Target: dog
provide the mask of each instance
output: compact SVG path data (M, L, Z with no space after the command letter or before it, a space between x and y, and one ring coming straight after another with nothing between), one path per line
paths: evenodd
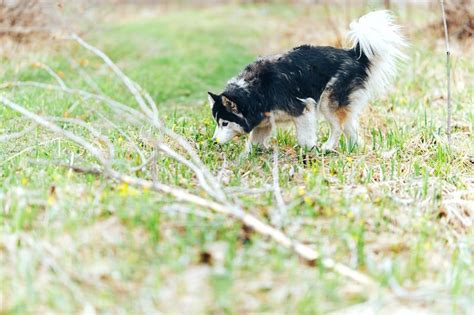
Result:
M217 125L213 137L217 143L223 144L237 136L248 134L247 148L256 145L267 146L270 137L277 124L291 122L295 123L297 143L301 146L310 150L317 145L317 129L319 117L324 116L330 124L331 130L328 140L322 147L323 152L337 149L341 135L344 134L349 142L355 145L362 145L362 140L358 133L358 117L371 98L384 91L396 72L397 62L405 58L402 48L408 45L401 32L401 27L395 24L391 11L383 10L368 13L350 24L348 36L352 43L352 48L342 49L326 46L302 45L280 55L262 57L250 64L239 74L228 81L225 90L220 94L208 93L208 100Z

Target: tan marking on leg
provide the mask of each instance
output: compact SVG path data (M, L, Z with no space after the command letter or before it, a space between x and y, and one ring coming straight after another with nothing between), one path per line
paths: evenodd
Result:
M337 117L341 126L344 125L347 119L349 110L346 105L345 107L341 107L336 110L335 113L335 114Z
M342 133L343 121L345 120L347 115L347 111L339 112L340 108L335 102L331 102L329 96L329 91L327 90L322 93L319 105L322 113L326 119L330 123L331 129L330 135L326 143L322 147L322 151L330 151L335 149L338 145L339 139Z

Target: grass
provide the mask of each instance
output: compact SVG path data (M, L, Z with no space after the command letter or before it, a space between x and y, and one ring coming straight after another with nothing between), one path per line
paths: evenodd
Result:
M15 141L0 143L0 253L1 313L14 314L50 312L71 313L95 310L99 313L151 313L155 311L191 313L241 313L254 312L323 313L365 303L387 313L402 307L434 313L467 313L473 306L474 276L473 229L457 220L456 213L472 218L474 183L473 89L468 87L474 68L466 53L453 54L453 146L445 143L444 55L431 40L412 33L409 62L405 64L388 94L373 101L361 119L366 146L350 151L341 139L339 154L313 155L313 160L307 164L291 130L280 130L273 141L279 148L279 178L289 215L284 231L329 256L374 277L382 287L401 285L414 297L423 293L423 299L393 300L382 294L375 298L364 289L323 268L306 266L289 252L248 231L226 218L178 203L167 196L139 190L90 175L77 174L53 165L39 165L36 160L90 160L79 147L39 128ZM278 36L287 22L291 34L306 9L279 5L265 9L253 6L171 11L152 18L113 23L86 37L104 50L159 102L160 116L194 145L204 163L229 187L265 188L272 185L272 151L260 150L242 158L244 139L218 148L210 139L214 126L206 101L206 90L218 91L232 75L270 46L277 52L297 44L299 39L290 35L284 41ZM2 59L1 81L30 80L55 83L48 74L32 63L39 61L49 65L70 85L90 89L68 62L70 57L90 73L101 90L124 101L134 103L101 63L73 44L61 43L56 50ZM75 104L76 99L52 91L26 88L2 90L9 97L42 115L81 118L99 127L113 141L119 159L140 161L122 134L104 123L100 116L111 114L88 101ZM192 171L165 157L159 159L158 180L197 191ZM266 219L275 203L272 191L255 194L242 193L237 196L245 209ZM0 134L20 131L29 123L4 107L0 107ZM135 141L143 131L114 120ZM328 136L328 126L323 122L319 132L322 142ZM309 9L323 16L323 8L316 6ZM87 135L80 127L71 130Z

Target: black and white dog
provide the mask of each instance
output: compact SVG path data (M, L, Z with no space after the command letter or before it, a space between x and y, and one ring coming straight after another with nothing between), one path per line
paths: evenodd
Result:
M405 56L400 50L406 44L399 27L393 23L393 15L388 11L374 11L351 23L348 35L354 46L350 49L304 45L295 48L284 54L260 58L246 67L240 74L229 81L223 93L216 95L209 92L208 96L213 116L218 124L213 137L217 143L224 143L239 135L250 133L248 145L265 145L278 122L295 122L297 141L302 147L311 148L317 144L317 121L321 114L329 121L331 128L330 137L323 146L324 151L336 149L342 132L354 144L362 142L358 135L358 116L371 97L384 90L395 73L397 61Z

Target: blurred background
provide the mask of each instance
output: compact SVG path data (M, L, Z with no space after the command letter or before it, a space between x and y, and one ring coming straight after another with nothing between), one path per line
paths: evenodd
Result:
M133 16L153 16L157 11L170 10L177 7L186 8L203 8L221 5L248 5L257 4L262 6L283 4L306 8L318 6L324 7L329 24L338 38L340 28L346 29L351 20L371 8L384 8L394 10L405 19L406 23L410 23L410 32L417 31L428 31L433 32L439 36L443 35L441 21L439 1L429 0L303 0L283 1L247 0L243 1L209 0L176 0L172 1L160 0L85 0L69 1L47 0L0 0L0 36L12 38L18 41L31 40L32 36L44 35L48 32L68 31L85 32L99 28L109 19L126 18ZM472 0L447 0L445 4L449 32L453 39L467 41L472 39L474 31L474 6ZM413 30L411 26L420 27L418 19L425 23L425 28Z

